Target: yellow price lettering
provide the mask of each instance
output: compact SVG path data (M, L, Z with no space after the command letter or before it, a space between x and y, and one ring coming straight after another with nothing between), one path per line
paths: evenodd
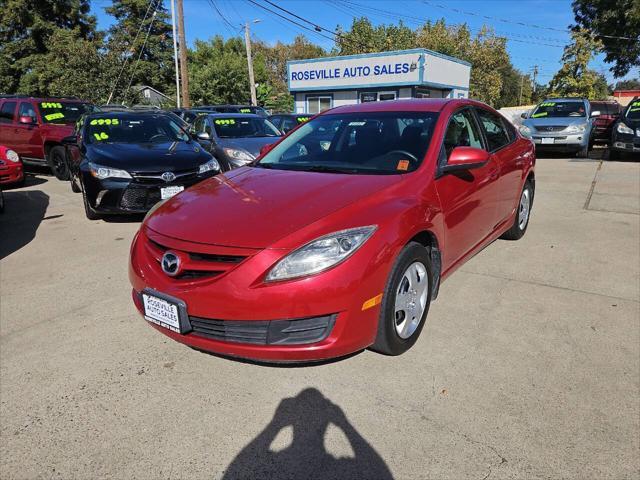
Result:
M109 137L105 132L101 132L99 133L94 133L94 137L99 141L108 139Z

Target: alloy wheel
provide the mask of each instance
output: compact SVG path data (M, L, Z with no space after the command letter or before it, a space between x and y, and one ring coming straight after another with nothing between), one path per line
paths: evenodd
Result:
M401 278L396 292L395 307L395 326L396 332L401 339L409 339L417 329L422 319L427 304L429 283L427 270L424 264L420 262L414 262L408 266Z

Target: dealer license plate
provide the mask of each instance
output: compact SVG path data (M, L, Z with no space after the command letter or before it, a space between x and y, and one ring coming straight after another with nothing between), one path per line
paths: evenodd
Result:
M161 198L162 200L170 198L184 190L184 186L170 186L168 187L163 187L159 190L161 190Z
M554 138L547 137L543 137L541 140L541 143L544 144L554 144Z
M143 293L144 314L146 319L151 322L176 332L180 333L180 327L179 306L176 304L161 298L145 293Z

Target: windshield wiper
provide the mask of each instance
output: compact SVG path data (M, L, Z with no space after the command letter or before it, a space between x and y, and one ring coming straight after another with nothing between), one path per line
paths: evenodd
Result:
M360 169L350 168L346 168L334 167L322 165L312 165L300 170L306 171L328 173L342 173L351 174L360 172Z

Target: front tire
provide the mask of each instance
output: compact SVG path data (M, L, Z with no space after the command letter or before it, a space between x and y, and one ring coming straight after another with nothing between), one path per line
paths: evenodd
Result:
M533 183L529 180L527 180L523 188L513 224L510 229L505 232L500 238L508 240L518 240L523 237L526 232L529 223L531 210L534 196L534 188Z
M384 290L378 325L378 332L374 343L370 348L375 351L388 355L400 355L413 346L417 340L424 326L431 300L433 273L429 251L422 245L412 241L402 249L395 262Z
M83 188L82 190L82 195L85 212L87 219L92 220L97 220L101 218L101 216L94 211L90 205L85 192Z
M589 146L588 144L583 147L576 153L576 157L581 158L588 158L589 150Z
M64 147L60 146L56 146L51 149L47 158L48 164L52 172L58 180L65 181L69 179L69 170L66 159L66 153Z

